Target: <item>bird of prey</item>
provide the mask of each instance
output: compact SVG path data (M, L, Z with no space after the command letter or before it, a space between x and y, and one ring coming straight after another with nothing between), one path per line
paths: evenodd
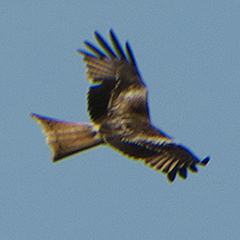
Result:
M202 161L184 146L176 142L163 132L152 125L150 120L147 97L147 89L138 71L137 65L132 51L128 42L125 43L125 52L122 48L113 30L109 31L111 47L98 32L93 33L99 46L99 48L87 41L83 42L88 50L77 50L83 57L86 64L86 77L90 82L87 98L88 110L90 117L92 123L74 123L66 122L46 117L36 114L31 114L31 117L37 121L43 128L43 131L46 136L46 140L52 151L52 160L55 162L71 155L96 146L104 144L109 146L127 156L136 160L142 160L147 165L166 174L170 182L174 181L177 173L181 178L186 179L187 175L187 169L193 172L197 172L197 165L205 166L211 158L206 156Z

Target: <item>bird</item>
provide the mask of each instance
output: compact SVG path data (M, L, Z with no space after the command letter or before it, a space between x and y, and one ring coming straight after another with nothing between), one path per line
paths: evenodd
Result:
M97 46L88 41L84 41L85 50L79 49L77 53L81 54L86 65L86 77L90 84L87 95L87 108L91 122L89 123L83 123L67 122L37 114L31 112L30 116L40 124L46 137L46 142L50 146L52 153L52 161L57 162L72 155L97 146L106 145L134 160L140 160L153 169L158 170L167 175L167 179L172 183L178 174L182 179L187 179L187 169L194 173L198 171L197 165L204 166L209 162L210 158L209 156L201 160L191 151L186 147L179 143L159 129L152 125L150 118L148 103L148 93L147 88L140 75L133 52L128 41L125 42L125 51L121 46L117 37L114 31L110 29L109 34L110 40L110 44L95 30L94 35Z

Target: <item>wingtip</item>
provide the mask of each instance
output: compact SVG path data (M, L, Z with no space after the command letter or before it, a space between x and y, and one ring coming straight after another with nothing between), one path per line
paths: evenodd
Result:
M32 119L33 117L33 119L38 121L39 120L43 120L52 119L50 118L39 114L33 113L31 113L29 114Z
M52 161L52 163L56 163L60 161L63 157L58 155L55 155L53 152L53 155L51 159Z
M32 118L34 118L35 114L34 113L30 113L29 116Z
M206 166L204 165L208 165L207 164L210 160L210 156L209 156L205 158L201 161L201 165Z
M101 41L103 39L99 32L96 30L95 30L93 34L94 37L98 42L100 38ZM84 44L86 42L85 40Z
M44 117L40 115L35 113L30 113L29 116L33 119L37 121L38 120Z
M187 177L187 168L186 167L182 167L181 169L180 167L179 174L179 175L182 179L186 179Z
M109 34L111 38L117 38L115 33L113 29L111 28L110 27Z
M80 49L77 49L77 53L83 55L85 55L84 50Z
M115 35L113 28L110 28L109 32L111 35Z
M93 34L95 38L102 38L100 34L96 29Z
M177 172L177 171L174 170L174 171L169 172L167 176L168 179L171 184L174 180L175 180Z
M129 62L131 62L131 64L135 66L136 70L137 68L137 64L132 50L129 42L127 41L126 40L125 46Z

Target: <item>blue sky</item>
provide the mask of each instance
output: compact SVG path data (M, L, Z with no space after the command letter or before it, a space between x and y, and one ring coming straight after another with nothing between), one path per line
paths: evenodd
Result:
M240 146L239 142L240 124L240 43L240 1L131 1L55 1L44 1L0 1L0 25L1 38L0 50L1 98L0 192L0 239L117 239L237 239L240 235L240 187L239 160ZM93 41L92 33L97 30L107 39L109 28L113 28L121 42L130 41L142 76L149 89L149 104L152 122L162 130L188 147L201 158L210 155L212 159L206 167L200 167L198 174L189 173L186 182L178 177L172 185L167 181L166 176L147 167L141 162L133 161L106 147L99 147L55 164L50 161L50 152L39 127L28 115L32 112L69 121L89 122L86 110L86 95L88 84L84 77L85 71L81 56L77 54L76 50L83 47L83 40Z

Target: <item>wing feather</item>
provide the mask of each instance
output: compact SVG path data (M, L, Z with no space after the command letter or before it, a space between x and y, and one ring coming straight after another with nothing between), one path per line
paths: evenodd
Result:
M169 160L172 158L170 156L166 156L162 159L160 160L162 161L158 162L155 166L151 166L157 169L158 170L162 170L163 172L163 170L166 166L167 165L169 164Z
M78 52L84 56L84 61L86 64L86 78L91 82L94 87L90 86L88 93L88 108L91 119L96 123L100 123L108 116L131 115L135 115L149 122L149 115L147 101L147 91L139 75L133 53L128 42L125 46L126 54L124 52L113 30L110 30L110 38L113 49L98 32L93 33L100 48L98 48L86 40L84 44L90 53L83 50L78 50ZM103 83L104 87L100 87ZM101 104L103 107L99 108ZM99 113L101 109L102 114Z
M108 57L105 55L107 54L104 54L101 50L96 47L91 43L87 41L85 41L84 44L86 47L88 49L96 56L101 59Z
M137 68L137 66L135 58L132 51L129 43L127 41L125 46L126 48L126 52L128 57L128 61Z
M94 33L94 34L97 41L102 48L111 59L117 59L117 56L108 44L101 35L97 32Z
M193 172L197 172L197 165L206 165L210 158L205 158L202 162L189 150L183 146L174 142L171 138L168 137L163 133L154 128L150 124L149 126L138 123L139 129L135 126L137 120L135 118L133 125L128 122L128 131L119 131L119 125L117 130L113 135L114 129L112 129L111 136L106 138L106 141L112 146L124 154L134 159L143 160L146 164L155 169L159 170L168 175L168 179L172 182L175 178L177 173L181 178L186 179L187 175L187 168ZM124 129L124 123L120 126Z
M187 177L187 171L186 167L181 167L183 168L180 168L179 172L179 176L183 178L184 179L188 178ZM171 172L171 171L170 170L170 172Z
M123 51L121 46L120 45L118 40L114 32L112 31L114 30L110 30L110 36L111 42L112 42L118 57L120 58L118 59L125 60L126 60L126 57Z

